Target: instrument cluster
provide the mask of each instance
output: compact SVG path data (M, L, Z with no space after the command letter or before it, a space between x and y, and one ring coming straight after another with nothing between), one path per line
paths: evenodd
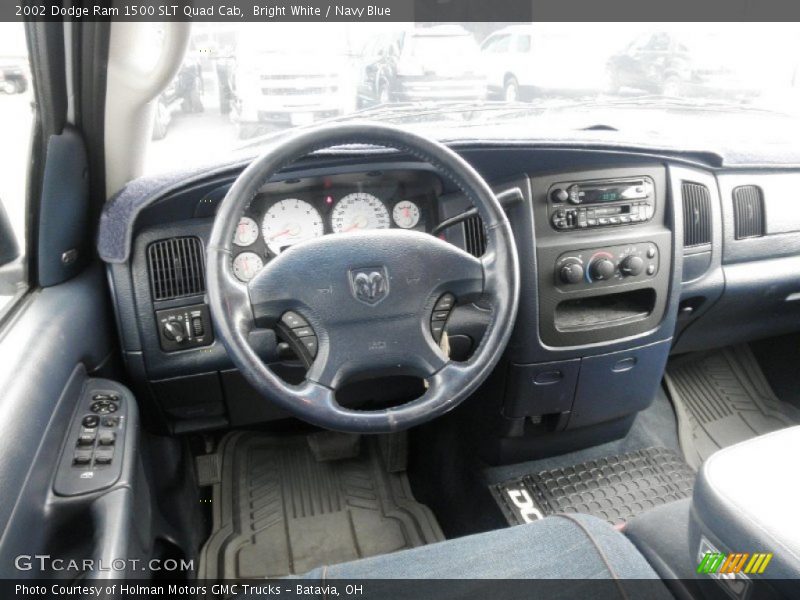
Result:
M407 171L387 173L375 171L367 173L340 175L268 184L254 200L237 225L233 241L234 246L233 273L241 282L249 282L267 262L290 246L328 234L345 235L350 232L363 230L397 228L410 230L427 231L433 226L433 204L440 191L440 183L435 176L427 172Z

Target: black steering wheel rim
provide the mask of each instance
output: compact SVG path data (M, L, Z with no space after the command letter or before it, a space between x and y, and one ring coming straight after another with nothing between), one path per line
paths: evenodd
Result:
M220 204L207 249L207 281L210 310L217 334L237 368L262 397L304 420L328 429L361 433L395 432L427 421L454 408L476 389L497 363L509 339L516 316L519 292L519 271L517 251L509 221L487 183L464 159L442 144L419 135L387 125L367 123L348 123L311 128L277 141L243 171ZM335 335L321 338L319 362L332 369L310 369L314 377L299 385L287 384L261 360L247 341L256 324L256 312L263 310L277 311L300 305L313 325L327 332L325 319L315 317L312 295L307 302L291 305L291 297L278 301L276 284L291 264L305 264L311 254L318 256L341 255L333 272L370 266L368 256L376 255L386 262L400 249L417 250L419 261L426 260L426 251L433 257L422 279L429 285L416 306L429 311L438 294L460 284L465 294L479 292L491 307L491 316L483 338L468 361L459 364L438 356L430 339L419 342L420 354L427 354L427 361L420 359L421 370L426 370L427 392L412 402L383 410L361 411L344 408L334 400L340 365L333 364ZM249 286L242 285L232 275L232 243L235 227L247 206L270 179L293 162L320 149L353 144L379 146L397 149L431 165L469 198L483 220L487 238L487 251L480 260L428 234L387 230L364 233L359 237L330 235L291 248L269 263ZM411 277L395 275L397 287L411 286ZM428 275L437 263L452 273ZM317 309L330 317L331 311L320 305ZM414 356L407 352L402 358L414 362ZM387 356L386 361L399 360L396 356ZM463 276L453 275L461 269Z

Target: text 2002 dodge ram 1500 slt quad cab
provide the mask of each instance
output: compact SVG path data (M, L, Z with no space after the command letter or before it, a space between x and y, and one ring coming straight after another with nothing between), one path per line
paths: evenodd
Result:
M795 457L800 455L800 117L796 78L800 33L797 24L673 23L535 23L472 21L463 11L450 21L306 23L176 19L38 19L29 5L27 19L1 23L2 52L30 70L28 89L0 96L4 174L0 186L0 300L0 570L5 597L300 597L797 598L800 546ZM369 68L388 42L412 57L420 73L435 63L437 81L469 71L482 87L504 72L504 61L542 61L576 85L537 85L535 94L494 99L488 88L449 97L447 84L431 97L378 96L366 104L358 99ZM189 67L193 102L204 109L171 114L168 136L153 135L159 97ZM672 76L654 44L663 37L699 75L691 87L652 91ZM241 140L239 106L293 116ZM648 66L635 79L613 71L634 49ZM331 112L296 108L308 93Z

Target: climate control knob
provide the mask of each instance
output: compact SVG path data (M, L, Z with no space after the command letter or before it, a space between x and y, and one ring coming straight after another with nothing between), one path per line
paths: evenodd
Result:
M624 258L620 264L620 270L624 275L631 276L636 276L642 273L644 269L644 262L641 257L632 255Z
M613 262L607 258L598 258L590 263L590 275L593 280L607 280L614 276L616 268L614 262Z
M576 284L583 280L584 274L583 264L573 259L563 264L560 269L559 276L562 282L568 284Z

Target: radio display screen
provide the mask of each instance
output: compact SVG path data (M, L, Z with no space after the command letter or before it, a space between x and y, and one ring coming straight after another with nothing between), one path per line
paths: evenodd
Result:
M615 202L625 200L626 198L625 192L629 188L601 188L599 189L589 189L584 192L584 202L589 203L598 203Z

